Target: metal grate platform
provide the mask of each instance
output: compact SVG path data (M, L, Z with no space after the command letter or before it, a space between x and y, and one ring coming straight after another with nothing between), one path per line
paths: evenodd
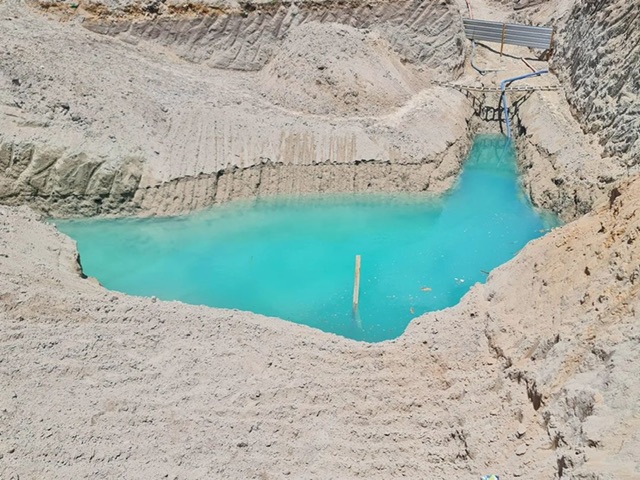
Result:
M494 92L501 93L502 90L498 87L477 86L457 84L448 82L433 82L434 85L456 89L462 91L487 92ZM506 87L504 91L511 92L543 91L555 91L561 89L560 85L545 85L543 86L528 86Z

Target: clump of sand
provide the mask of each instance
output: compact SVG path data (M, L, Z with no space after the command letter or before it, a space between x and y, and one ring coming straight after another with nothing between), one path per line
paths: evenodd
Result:
M376 32L358 29L343 24L310 22L291 30L278 53L262 71L262 87L265 94L275 103L286 108L313 114L326 114L330 113L364 115L383 113L401 105L428 83L429 76L411 64L403 62L387 41Z

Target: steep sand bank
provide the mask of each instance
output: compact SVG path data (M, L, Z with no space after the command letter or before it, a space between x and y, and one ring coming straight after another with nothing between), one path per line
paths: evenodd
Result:
M256 34L253 24L220 32L233 45L248 42L256 49L261 41L274 43L266 69L256 73L248 66L193 63L175 44L141 34L138 42L109 29L104 36L92 32L98 25L133 21L128 16L121 20L93 18L81 8L66 23L13 3L4 6L10 16L1 19L8 48L3 69L3 128L0 134L0 196L6 204L30 204L52 215L69 215L174 213L200 208L222 200L273 193L398 190L438 191L450 186L471 140L465 124L472 111L461 93L434 87L420 91L434 76L453 78L464 60L460 41L435 42L437 32L446 30L448 39L460 39L455 10L450 5L425 2L411 4L422 12L419 23L406 23L414 13L411 8L380 10L360 9L363 25L376 19L378 27L367 32L340 23L319 23L319 12L330 7L316 7L286 27L293 38L314 38L309 52L298 51L280 23L264 16L265 28ZM228 53L231 46L203 40L210 55ZM328 55L322 49L336 36L342 39L334 49L338 56ZM412 58L402 52L418 40L426 42ZM407 82L392 96L386 87L404 77ZM189 43L188 51L204 47L186 34L178 39ZM222 15L229 21L246 22L248 17L235 13ZM286 58L295 58L284 78L281 71ZM180 17L161 24L169 30L184 19ZM321 57L331 61L325 65L314 65ZM344 22L357 23L354 17L344 15ZM294 100L281 95L296 90ZM352 68L360 72L360 80L354 78ZM355 62L358 47L364 48ZM375 74L374 82L363 79ZM344 50L350 44L353 55Z
M452 184L475 131L498 131L499 99L496 95L467 95L429 83L443 80L497 85L506 76L528 71L518 56L531 56L526 49L507 47L508 56L498 59L500 71L480 78L467 64L458 8L453 2L414 1L391 5L384 1L368 3L303 2L299 4L227 3L203 4L204 12L176 10L172 4L82 3L75 9L64 3L4 3L1 34L6 47L0 72L2 127L0 131L0 197L5 204L28 204L53 216L176 214L208 206L221 201L262 195L357 191L442 191ZM615 180L633 173L634 103L622 111L629 132L620 137L620 123L605 123L584 142L579 132L595 130L589 116L574 117L562 94L539 92L511 99L520 104L517 127L525 185L536 205L556 211L569 220L585 213ZM515 19L557 23L560 42L575 43L569 36L576 14L566 0L554 10L549 4L516 10ZM605 85L600 94L615 92L616 80L603 69L576 69L574 55L561 43L553 63L564 79L575 71L583 83ZM602 60L631 73L635 51L604 49ZM612 23L616 38L634 34L634 21ZM508 18L508 12L490 4L477 10L490 16ZM479 46L479 61L488 65L498 56ZM570 101L576 95L571 80L563 85ZM589 9L577 13L592 21L600 14ZM627 156L610 155L615 135L616 148ZM482 109L492 110L492 122L481 115ZM617 105L618 97L608 96L605 105ZM553 74L543 81L553 84L558 81ZM618 1L614 14L625 7Z
M640 74L635 66L640 60L640 3L620 0L602 3L557 0L546 2L529 2L532 8L518 9L528 3L516 4L516 11L510 18L517 21L554 25L556 48L550 65L551 69L563 86L563 94L537 92L521 105L520 118L522 128L519 145L527 166L524 180L536 203L564 212L565 218L575 218L589 211L597 198L609 191L616 180L630 178L639 173L638 160L640 152L640 103L637 93L640 89Z

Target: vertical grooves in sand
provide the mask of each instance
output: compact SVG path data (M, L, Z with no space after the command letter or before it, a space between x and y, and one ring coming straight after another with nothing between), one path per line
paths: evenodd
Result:
M211 174L203 174L191 177L181 177L153 186L140 186L140 160L130 159L115 165L95 163L88 158L78 165L76 156L68 161L63 152L51 157L46 167L37 176L28 174L41 163L32 146L4 144L0 148L0 167L11 165L9 180L13 182L12 191L1 199L5 204L16 205L27 203L52 216L91 216L101 214L154 215L175 215L233 200L275 195L292 195L326 193L409 192L442 191L450 186L459 167L457 158L463 158L466 145L451 146L446 156L431 163L396 163L388 161L358 161L348 164L332 163L297 165L267 162L244 168L230 167Z
M216 202L262 195L333 192L438 191L449 187L471 142L464 121L471 111L461 94L436 87L422 90L434 76L448 78L462 72L464 57L459 20L452 2L419 1L284 4L226 9L207 7L197 11L168 6L153 14L130 5L112 9L96 4L83 4L72 13L85 21L70 25L31 15L30 22L42 22L43 28L30 30L40 43L40 31L52 30L60 42L78 45L76 56L66 59L69 49L56 47L48 54L44 43L41 59L20 62L20 45L11 46L16 61L7 68L16 79L7 92L19 99L7 133L0 133L1 161L12 167L0 170L0 199L9 204L27 203L54 216L110 214L170 214L201 208ZM351 74L355 59L343 53L339 62L323 67L321 52L298 52L294 57L290 38L334 37L340 33L346 45L367 45L358 58L360 79ZM289 103L277 93L297 89L306 93L305 102ZM62 18L70 12L67 5L49 2L40 6ZM276 62L299 58L287 70L291 78L280 78ZM47 72L29 69L55 54L57 62L48 62ZM19 158L12 154L30 144L34 151L30 158ZM328 93L321 97L311 90L322 81ZM388 95L387 82L402 84L393 95ZM101 38L90 31L116 36L124 42ZM367 87L368 71L378 75L372 85ZM34 88L42 88L43 96L32 95ZM335 59L334 51L324 52L325 58ZM108 109L100 97L109 98ZM368 94L357 95L366 86Z
M166 16L161 13L157 17L113 11L96 18L87 18L82 25L98 33L110 35L129 35L136 38L153 41L172 48L184 58L197 63L205 62L212 67L241 70L258 70L266 64L279 44L291 28L310 22L333 22L345 24L358 29L376 29L385 35L394 49L407 60L424 64L435 69L440 69L444 66L454 69L461 69L462 40L460 36L460 24L450 3L427 0L412 0L396 2L333 2L289 4L283 2L278 6L257 6L249 11L240 12L214 10L204 17L192 18L188 15L176 15Z
M606 154L619 156L632 166L640 164L640 103L637 96L640 89L640 4L636 1L618 1L608 2L585 2L574 7L561 34L562 38L555 63L561 77L572 86L567 91L567 96L586 132L597 134Z

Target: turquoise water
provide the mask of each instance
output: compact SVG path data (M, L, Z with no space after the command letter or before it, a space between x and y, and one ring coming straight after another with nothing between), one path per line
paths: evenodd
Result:
M503 138L477 138L457 186L448 194L436 199L419 196L358 196L305 199L277 199L228 204L197 214L172 218L57 221L58 228L78 242L85 274L96 277L107 288L136 295L251 311L301 323L353 339L375 342L399 337L413 317L456 304L474 283L486 280L487 272L512 258L527 243L557 223L551 216L540 216L529 204L518 185L513 151L503 149ZM352 313L355 254L362 255L362 269L359 316Z

